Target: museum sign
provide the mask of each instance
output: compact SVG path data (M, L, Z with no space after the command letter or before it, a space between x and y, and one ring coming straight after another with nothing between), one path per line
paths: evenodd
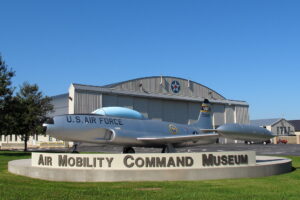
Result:
M241 151L237 152L216 152L194 153L184 153L154 154L73 154L51 153L32 153L32 166L35 167L58 168L91 169L126 169L131 170L144 169L193 169L217 167L226 167L247 166L256 164L255 153L254 151Z

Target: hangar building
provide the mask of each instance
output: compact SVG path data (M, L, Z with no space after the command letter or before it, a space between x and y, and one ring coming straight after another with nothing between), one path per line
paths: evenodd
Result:
M207 87L196 82L176 77L164 76L156 76L152 77L145 77L112 84L103 86L96 86L77 84L71 84L68 94L59 95L52 98L55 109L53 115L69 113L69 114L90 113L98 108L112 106L118 106L130 108L139 111L146 117L151 119L186 124L196 121L198 117L201 104L205 98L209 99L212 104L212 111L213 115L212 119L214 128L226 123L238 123L249 124L249 116L248 111L249 105L244 101L230 100L221 95L217 92Z
M103 86L95 86L79 84L71 84L68 93L51 97L55 112L50 115L72 114L89 113L101 107L118 106L130 108L139 111L146 117L150 119L164 121L186 124L195 122L198 118L201 104L205 98L209 99L212 104L212 117L213 127L216 128L225 123L236 123L249 124L248 103L244 101L230 100L226 98L217 92L201 84L188 80L176 77L164 76L155 76L135 79ZM38 146L57 146L62 145L62 141L58 141L48 136L36 136L30 138L28 145L33 147ZM11 136L9 137L2 136L0 139L0 146L23 146L23 141L19 138ZM220 142L225 143L228 141L221 138Z

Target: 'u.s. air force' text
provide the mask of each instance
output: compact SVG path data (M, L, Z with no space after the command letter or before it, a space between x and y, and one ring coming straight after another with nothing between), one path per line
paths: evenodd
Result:
M74 123L91 124L98 124L115 125L124 125L122 121L122 119L111 118L107 117L103 118L102 117L86 116L68 115L66 117L66 121L69 123Z

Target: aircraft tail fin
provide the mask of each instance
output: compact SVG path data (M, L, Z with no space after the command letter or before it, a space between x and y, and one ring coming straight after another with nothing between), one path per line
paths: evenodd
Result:
M212 127L211 110L211 106L210 102L206 99L205 99L201 106L200 115L199 113L198 121L190 125L203 129L210 129L214 128Z

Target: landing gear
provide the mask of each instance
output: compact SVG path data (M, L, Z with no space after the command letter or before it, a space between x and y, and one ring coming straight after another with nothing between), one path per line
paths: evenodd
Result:
M73 147L72 153L79 153L79 151L77 149L80 143L78 142L74 142Z
M166 144L168 145L164 146L161 153L176 153L176 149L174 148L172 144Z
M134 154L135 152L135 150L131 147L124 147L123 149L123 153L126 154Z

